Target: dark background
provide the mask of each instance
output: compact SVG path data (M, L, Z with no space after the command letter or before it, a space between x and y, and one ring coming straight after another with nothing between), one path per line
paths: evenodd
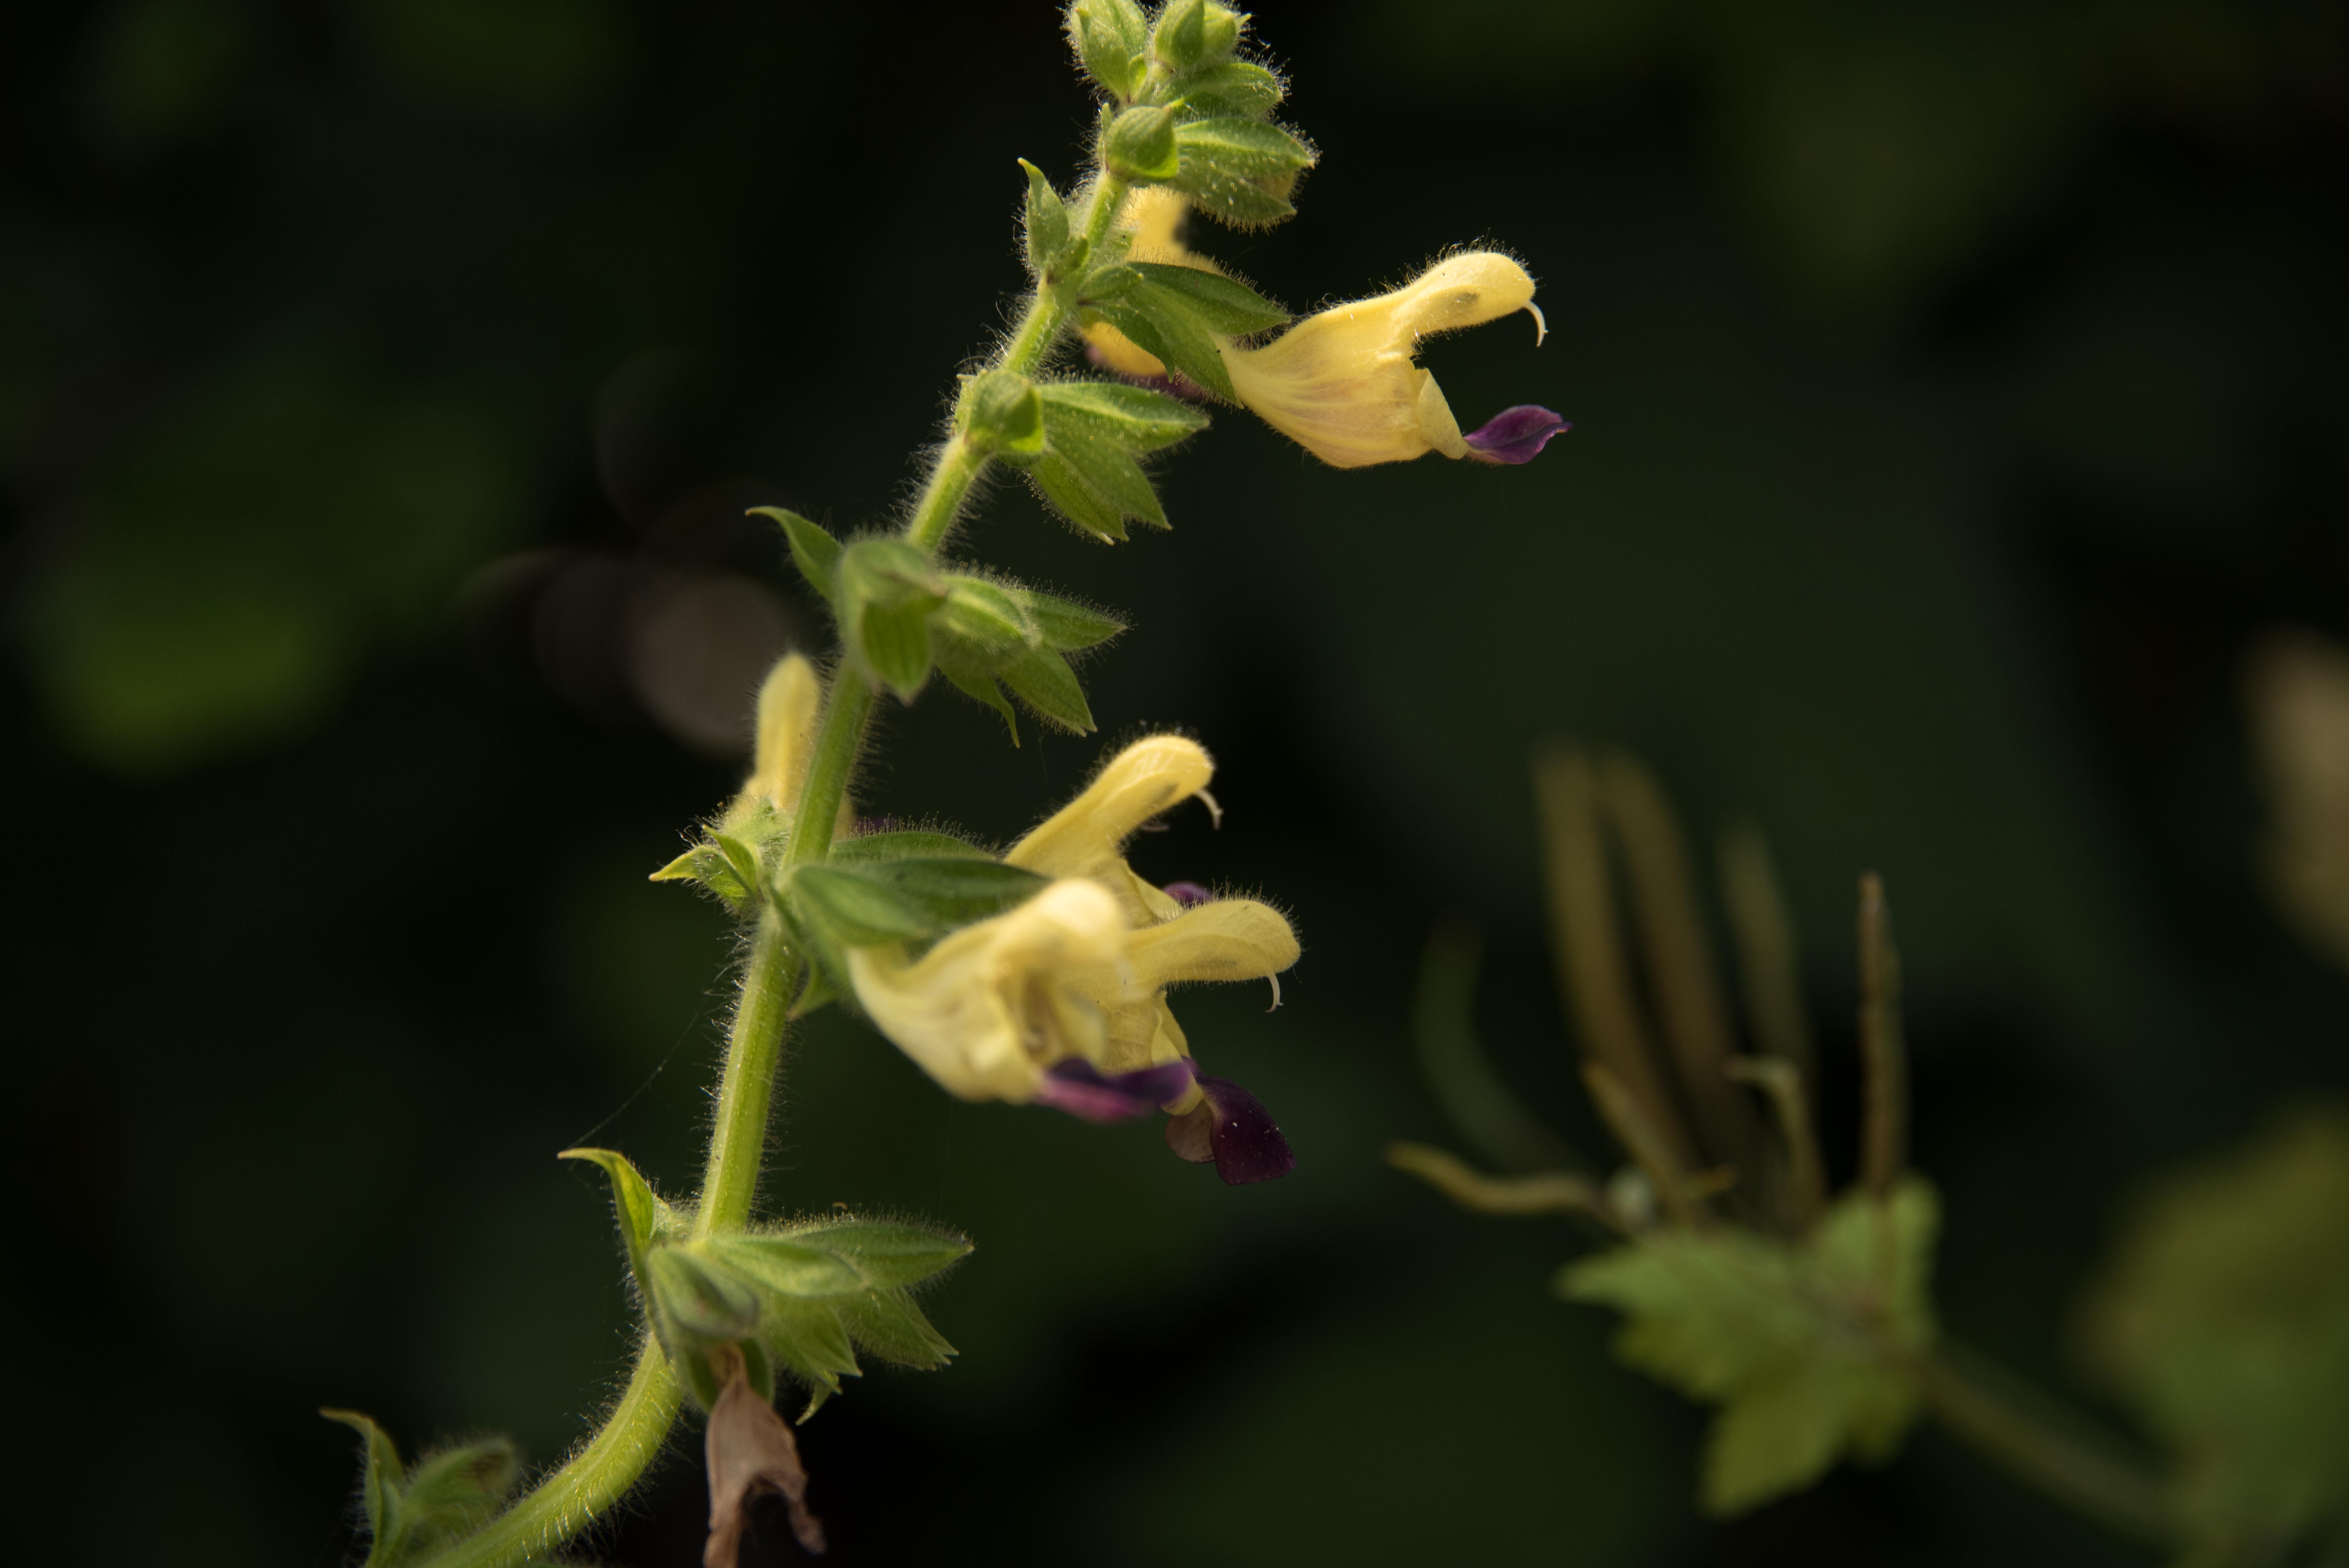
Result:
M1477 912L1492 937L1481 1025L1527 1096L1574 1130L1568 1046L1545 965L1525 758L1557 732L1619 741L1651 758L1701 831L1744 812L1767 827L1791 889L1832 1059L1847 1057L1854 876L1888 875L1909 965L1920 1157L1947 1193L1944 1311L1953 1331L2072 1392L2067 1312L2130 1185L2165 1162L2243 1137L2291 1094L2349 1081L2344 980L2286 935L2251 871L2259 813L2240 697L2243 650L2279 624L2349 634L2342 7L2323 5L1374 1L1258 13L1324 162L1286 229L1200 243L1294 305L1361 294L1464 241L1506 244L1540 277L1550 342L1513 319L1430 352L1464 424L1536 400L1577 422L1537 465L1329 471L1238 413L1166 467L1172 535L1097 549L1003 485L964 537L978 558L1132 612L1139 628L1088 670L1102 738L1004 744L997 719L942 689L890 719L861 805L1012 836L1138 726L1182 724L1217 753L1224 831L1186 812L1136 852L1145 873L1260 886L1296 913L1309 949L1275 1017L1257 987L1181 1005L1199 1055L1269 1101L1300 1152L1292 1180L1239 1191L1167 1157L1154 1131L949 1101L884 1042L827 1015L794 1042L768 1191L784 1210L854 1201L967 1226L979 1250L931 1303L962 1359L939 1375L873 1373L803 1433L836 1561L2138 1563L1927 1430L1893 1464L1723 1527L1692 1511L1698 1413L1609 1361L1606 1318L1547 1294L1570 1231L1460 1215L1376 1159L1390 1136L1454 1141L1418 1080L1403 1025L1418 947L1442 910ZM5 1299L13 1562L331 1563L351 1554L352 1441L316 1406L368 1409L407 1442L495 1429L556 1460L614 1384L628 1323L605 1191L552 1152L593 1134L678 1191L693 1179L730 938L713 907L643 880L740 775L726 748L762 659L826 634L750 502L861 526L903 502L956 367L1003 318L1023 155L1067 180L1090 119L1049 7L473 0L125 0L28 9L0 52L0 487L12 1274ZM689 1439L602 1548L626 1563L697 1562L703 1501ZM784 1558L779 1517L747 1560Z

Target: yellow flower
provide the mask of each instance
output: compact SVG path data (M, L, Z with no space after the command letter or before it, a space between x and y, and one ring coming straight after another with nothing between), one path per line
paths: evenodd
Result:
M1353 468L1414 459L1433 450L1449 457L1512 463L1526 461L1566 423L1549 410L1520 405L1464 437L1433 375L1413 361L1423 339L1527 310L1542 328L1533 280L1516 262L1495 252L1454 255L1428 268L1410 284L1388 294L1321 311L1260 348L1218 340L1238 399L1269 424L1335 468Z
M725 825L733 826L762 807L788 820L809 774L824 686L812 661L794 652L778 661L761 685L755 706L753 772L726 814ZM843 798L834 833L846 832L855 820L853 804Z
M1212 898L1185 883L1180 898L1138 877L1123 857L1123 843L1154 816L1205 791L1213 766L1203 748L1181 736L1157 736L1133 744L1111 760L1076 799L1013 847L1005 861L1054 879L1027 903L951 934L916 960L899 944L849 949L846 959L852 985L873 1022L947 1090L967 1099L1046 1103L1094 1120L1116 1120L1163 1106L1192 1137L1169 1140L1189 1159L1214 1159L1227 1181L1252 1181L1283 1173L1293 1161L1276 1125L1244 1089L1197 1072L1164 993L1176 985L1273 977L1294 964L1300 950L1287 919L1257 900Z

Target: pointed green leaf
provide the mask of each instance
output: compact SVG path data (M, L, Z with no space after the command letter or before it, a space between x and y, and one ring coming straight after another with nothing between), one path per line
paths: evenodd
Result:
M1285 97L1285 86L1279 77L1264 67L1250 62L1233 60L1213 65L1185 75L1174 85L1186 112L1204 118L1233 116L1257 120L1271 113Z
M1182 161L1188 170L1247 179L1291 173L1312 166L1317 160L1316 150L1283 128L1259 119L1234 117L1195 120L1177 127L1176 139Z
M612 1190L616 1217L627 1259L640 1295L649 1305L653 1295L646 1259L658 1232L659 1205L647 1181L626 1157L614 1150L594 1148L574 1148L559 1152L557 1159L591 1161L605 1171Z
M1039 280L1048 279L1068 248L1071 232L1065 204L1040 169L1021 159L1019 163L1028 176L1024 236L1030 268Z
M1125 297L1174 295L1207 331L1228 336L1241 336L1265 331L1292 319L1284 308L1229 277L1194 267L1135 262L1124 264L1141 277L1141 287L1129 291Z
M1092 647L1110 640L1126 629L1126 624L1075 601L1029 590L1019 591L1046 645L1058 650L1070 651Z
M775 507L750 508L750 515L764 515L776 521L784 528L794 563L805 580L830 603L837 605L837 575L843 547L830 533L811 521L784 508Z
M709 1244L715 1255L764 1289L794 1297L827 1297L864 1290L865 1281L853 1264L823 1249L780 1235L732 1235L714 1239Z
M980 578L966 576L947 577L947 597L932 618L933 632L963 644L981 666L1007 661L1039 645L1041 636L1023 604L1003 587Z
M901 1290L872 1290L837 1303L843 1326L859 1347L885 1360L917 1369L931 1369L945 1365L956 1353L954 1347L938 1334L905 1291Z
M1066 465L1091 493L1118 511L1121 519L1130 517L1163 529L1169 526L1161 502L1147 477L1124 449L1112 442L1095 439L1054 444L1051 454Z
M318 1414L358 1432L364 1439L361 1493L373 1546L378 1550L402 1534L401 1501L404 1486L404 1463L391 1437L367 1414L345 1409L323 1408Z
M650 875L655 882L687 881L696 882L726 902L739 914L748 910L756 882L746 882L717 842L704 841Z
M1019 745L1016 712L994 676L965 666L957 660L941 657L939 669L958 690L997 711L1006 723L1010 742L1016 748Z
M1042 383L1038 389L1044 404L1048 442L1075 432L1110 440L1130 451L1143 452L1163 449L1205 428L1210 421L1206 412L1164 393L1126 384L1095 381Z
M1050 449L1025 473L1045 500L1080 530L1111 541L1124 541L1127 537L1120 509L1092 490L1065 457Z
M932 859L914 858L857 863L839 862L797 868L792 874L791 898L829 928L838 941L853 946L925 938L1001 912L1033 896L1048 881L1032 872L991 860L959 855Z
M1096 728L1080 682L1064 656L1052 648L1040 648L1007 668L1001 677L1004 684L1039 717L1058 727L1076 734L1090 734Z
M1086 307L1094 315L1114 326L1140 346L1208 391L1228 402L1237 402L1221 353L1210 330L1198 317L1187 297L1176 290L1154 285L1143 279L1136 264L1124 264L1095 276L1112 284L1117 292L1096 298L1091 292L1096 280L1088 280ZM1193 269L1176 268L1165 270L1210 276Z
M860 1374L854 1352L834 1301L770 1296L761 1327L761 1338L775 1359L811 1387L812 1397L802 1419L820 1407L827 1396L840 1392L839 1377Z
M853 947L920 938L933 928L924 912L894 889L869 880L846 866L802 865L792 872L787 898L801 911L823 925L835 942Z
M837 841L831 851L831 862L834 865L920 858L959 857L989 860L996 858L984 849L946 833L924 830L894 830L863 834Z
M865 1284L878 1288L904 1287L924 1281L970 1253L973 1243L961 1234L898 1222L851 1220L815 1222L791 1226L781 1234L794 1242L850 1259L861 1273Z
M1294 217L1295 208L1286 196L1294 182L1292 175L1251 179L1195 165L1182 170L1170 184L1191 199L1194 204L1229 226L1244 229L1265 228Z

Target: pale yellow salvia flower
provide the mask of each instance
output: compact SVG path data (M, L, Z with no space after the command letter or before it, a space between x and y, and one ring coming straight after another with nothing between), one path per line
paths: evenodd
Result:
M778 661L762 684L756 700L752 774L727 812L726 824L734 824L761 807L788 819L805 784L814 751L815 738L823 697L823 684L812 661L794 652ZM847 831L855 820L853 804L844 797L835 824L835 834Z
M1433 374L1414 362L1420 343L1427 337L1490 322L1520 311L1532 312L1542 333L1533 279L1516 261L1497 253L1474 251L1436 263L1406 286L1391 293L1319 312L1260 348L1219 341L1230 378L1241 402L1269 424L1335 468L1355 468L1414 459L1433 450L1454 459L1524 461L1514 450L1533 438L1533 451L1564 423L1543 409L1548 426L1536 436L1511 428L1498 443L1491 432L1523 411L1514 409L1472 437L1464 436Z

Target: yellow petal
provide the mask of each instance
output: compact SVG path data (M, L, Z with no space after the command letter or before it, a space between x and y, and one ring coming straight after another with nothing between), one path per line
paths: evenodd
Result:
M1123 988L1115 978L1128 928L1123 910L1109 891L1088 880L1058 881L1019 907L949 934L917 962L909 962L902 944L849 949L846 959L853 988L875 1026L947 1090L966 1099L1032 1099L1047 1067L1071 1056L1099 1061L1107 1046L1104 1020L1093 995L1119 995Z
M1118 853L1124 842L1148 820L1204 789L1214 771L1211 758L1197 743L1181 736L1160 735L1136 742L1114 757L1075 799L1027 835L1005 855L1006 862L1053 877L1092 877L1113 885L1122 878L1131 877Z
M789 813L805 779L812 758L823 689L813 664L795 652L778 661L763 682L757 699L754 768L748 789L779 813Z
M1420 342L1428 336L1479 325L1530 306L1534 282L1516 262L1495 253L1468 253L1435 264L1402 290L1318 313L1261 348L1218 341L1239 400L1275 428L1334 467L1350 468L1414 459L1433 449L1458 459L1468 451L1455 420L1431 374L1413 362Z
M1156 991L1179 983L1258 980L1285 971L1295 964L1301 951L1288 921L1271 907L1255 901L1235 899L1203 903L1158 926L1133 934L1125 951L1135 986Z

